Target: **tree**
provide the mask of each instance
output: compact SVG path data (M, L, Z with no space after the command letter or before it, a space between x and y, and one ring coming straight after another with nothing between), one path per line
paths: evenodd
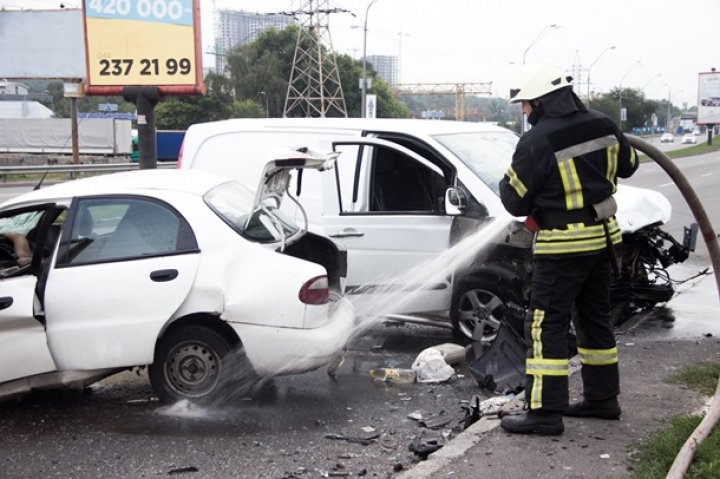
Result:
M607 93L592 101L591 107L606 114L617 123L619 123L620 117L620 105L627 110L627 120L622 122L621 128L625 132L633 131L633 129L649 127L652 121L652 114L655 113L658 118L658 124L662 125L666 124L661 120L661 113L663 118L667 117L665 113L659 110L658 102L645 99L644 95L640 89L623 88L622 91L622 104L620 100L621 89L614 89Z
M205 77L206 95L175 97L166 97L155 107L156 125L158 129L184 130L194 123L227 119L233 116L234 99L230 91L230 85L226 77L214 73L210 73Z
M261 103L266 100L270 117L279 117L283 115L289 81L294 59L295 47L300 27L292 25L281 30L271 29L263 31L256 40L250 43L230 50L227 55L227 74L237 99L251 99ZM361 94L357 86L362 75L362 63L345 54L335 55L348 117L360 117ZM378 96L377 115L381 117L408 117L407 108L394 97L388 84L377 77L374 71L370 71L369 77L373 80L372 92Z
M250 99L266 105L269 117L281 117L283 113L299 26L292 25L280 30L272 28L263 31L255 41L232 49L226 54L227 74L228 80L237 99Z

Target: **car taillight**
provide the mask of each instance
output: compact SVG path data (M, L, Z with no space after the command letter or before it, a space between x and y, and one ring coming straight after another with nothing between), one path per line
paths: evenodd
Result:
M329 303L329 293L327 276L322 275L312 278L303 284L299 292L299 298L302 303L316 305Z
M178 155L177 165L177 169L181 169L183 154L184 144L184 140L181 144Z

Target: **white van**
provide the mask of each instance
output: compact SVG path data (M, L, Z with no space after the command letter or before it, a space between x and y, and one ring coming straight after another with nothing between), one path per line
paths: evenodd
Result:
M237 119L192 125L187 131L179 167L206 170L230 176L253 189L264 166L278 147L340 153L332 171L303 171L290 187L308 213L310 230L341 241L348 252L347 293L353 298L356 313L452 326L459 337L492 341L502 319L513 319L512 324L522 332L522 312L529 300L529 279L532 267L532 234L518 221L509 219L499 198L498 185L511 161L518 137L515 133L491 124L447 121L388 119L305 118L301 119ZM658 192L622 185L617 189L618 221L623 232L622 276L610 285L614 324L625 321L634 309L649 307L669 300L675 292L665 267L684 260L691 249L693 235L687 235L682 245L658 227L670 219L670 202ZM488 247L476 251L465 244L452 250L468 249L471 255L445 273L428 276L416 268L434 259L445 259L444 252L478 228L492 224L504 227ZM483 240L498 227L484 229L469 241Z
M491 124L424 120L303 118L299 119L236 119L192 125L186 132L179 168L207 170L233 177L253 189L264 165L278 147L340 153L333 172L304 171L290 188L308 212L310 228L342 242L348 251L347 293L355 299L357 313L377 313L380 304L383 316L409 321L431 322L453 326L458 334L471 337L479 323L486 339L492 339L502 317L505 303L512 302L522 305L527 299L526 277L529 265L530 242L496 244L489 261L483 256L474 258L453 274L418 283L418 279L405 273L435 257L482 224L506 214L498 195L498 185L510 162L517 140L517 134ZM397 291L412 291L407 301L398 300Z

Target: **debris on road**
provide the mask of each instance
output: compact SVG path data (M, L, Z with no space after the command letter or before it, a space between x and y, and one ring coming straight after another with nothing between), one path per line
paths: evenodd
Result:
M468 368L481 389L485 389L491 392L498 392L503 393L512 392L516 393L523 388L526 379L525 370L525 357L526 353L523 340L514 328L502 322L498 330L497 335L490 347L485 350L480 342L475 342L468 347Z
M454 368L446 363L442 353L438 348L427 348L420 353L410 368L415 372L417 381L421 383L437 383L446 381L452 378L455 374Z
M369 371L369 375L378 381L400 383L414 383L416 379L416 375L415 371L411 369L391 368L374 368Z
M340 440L352 443L355 443L367 446L376 442L381 435L380 433L373 435L365 437L361 437L345 436L345 435L329 433L324 436L325 438L335 440Z

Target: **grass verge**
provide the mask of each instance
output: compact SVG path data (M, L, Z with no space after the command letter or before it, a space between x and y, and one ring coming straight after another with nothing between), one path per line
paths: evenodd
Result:
M630 446L630 455L633 468L631 478L636 479L660 479L665 478L674 460L682 446L703 418L699 415L680 415L672 418L670 425L654 433L647 438ZM686 475L686 479L720 479L720 428L715 427L709 437L696 449L693 461ZM703 362L685 368L668 378L667 382L683 385L707 395L714 394L720 372L720 362Z
M709 145L705 142L690 146L673 150L667 151L665 153L669 158L674 159L693 156L720 151L720 138L714 138L713 144ZM651 161L649 157L643 153L639 153L639 158L641 162L646 161ZM647 141L648 139L640 137Z

